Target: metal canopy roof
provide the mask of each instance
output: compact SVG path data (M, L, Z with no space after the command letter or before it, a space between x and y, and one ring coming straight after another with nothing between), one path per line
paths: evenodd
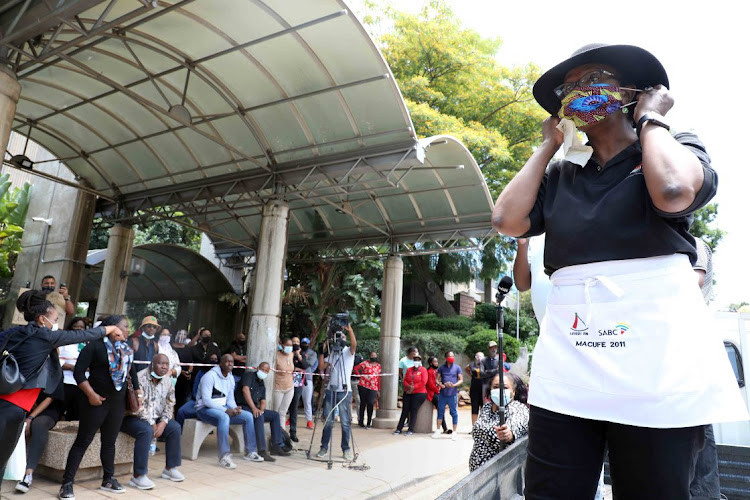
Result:
M180 246L167 244L148 244L133 248L133 257L143 258L146 262L145 272L141 275L131 274L128 279L125 301L157 301L186 299L190 300L201 299L229 292L235 292L221 271L208 260L196 252ZM103 271L103 263L107 256L107 249L89 251L86 261L86 266L80 298L84 302L97 300Z
M285 199L291 205L290 251L371 247L383 244L398 251L420 251L420 242L440 240L440 248L449 248L467 237L488 237L492 202L480 171L468 151L455 139L444 137L418 141L402 97L388 67L372 40L341 0L191 0L154 2L129 0L58 0L54 12L45 0L12 0L0 9L0 44L23 86L13 129L46 147L68 165L85 184L101 194L99 212L116 220L146 209L174 219L175 211L195 221L216 242L217 250L256 246L262 205L270 199Z

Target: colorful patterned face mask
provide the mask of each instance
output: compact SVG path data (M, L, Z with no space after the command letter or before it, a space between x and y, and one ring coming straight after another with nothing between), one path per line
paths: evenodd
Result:
M560 119L567 118L573 121L577 128L595 123L620 110L622 106L622 96L619 87L607 84L595 84L585 87L577 88L563 98L559 114Z

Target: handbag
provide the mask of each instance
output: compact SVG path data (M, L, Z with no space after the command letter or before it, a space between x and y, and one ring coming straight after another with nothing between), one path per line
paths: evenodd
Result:
M13 354L9 352L6 348L12 334L10 331L6 336L3 346L0 350L0 395L4 395L11 394L21 389L25 383L26 379L21 372L18 363ZM34 335L37 331L27 336L14 346L17 347Z
M140 404L137 393L133 386L132 379L129 374L126 379L126 411L132 413L136 413L140 408Z

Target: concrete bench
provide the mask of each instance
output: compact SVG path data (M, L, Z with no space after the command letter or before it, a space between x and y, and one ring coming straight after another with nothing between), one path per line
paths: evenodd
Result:
M214 432L217 428L212 425L196 419L186 419L183 426L181 439L182 457L191 460L197 460L200 448L203 442L213 429ZM244 453L244 441L242 425L230 425L229 431L229 435L232 439L231 444L231 451L235 453Z
M434 408L433 403L426 399L425 400L418 410L416 421L414 424L414 433L433 433L433 422L436 422L433 412Z
M60 421L49 433L49 438L36 470L39 474L53 481L61 482L68 455L77 435L79 421ZM83 481L101 479L103 474L100 458L101 442L100 433L97 433L84 455L76 475L76 481ZM115 475L125 475L132 471L133 456L135 440L127 434L120 432L115 445Z

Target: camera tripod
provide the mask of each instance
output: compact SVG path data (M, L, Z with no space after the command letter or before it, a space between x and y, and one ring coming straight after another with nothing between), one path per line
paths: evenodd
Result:
M357 461L359 454L356 448L353 429L351 423L351 399L346 395L334 405L335 397L335 392L342 392L347 391L350 384L350 380L342 380L346 376L342 350L349 347L343 347L333 346L333 348L328 348L329 355L328 356L329 362L327 370L329 374L323 388L323 397L319 399L314 417L315 422L309 446L306 455L307 459L311 459L311 452L317 429L320 417L322 417L325 433L325 426L329 419L333 420L333 416L337 408L343 403L350 405L349 412L349 422L351 449L353 456L351 463L355 463ZM341 391L331 391L331 408L328 415L323 415L322 411L325 407L324 403L327 399L331 384L332 379L331 374L335 373L341 380ZM330 440L328 444L328 455L327 468L331 471L333 464L332 454L333 446L333 428L331 432ZM334 426L335 422L332 421L330 425ZM328 347L328 341L325 346Z

